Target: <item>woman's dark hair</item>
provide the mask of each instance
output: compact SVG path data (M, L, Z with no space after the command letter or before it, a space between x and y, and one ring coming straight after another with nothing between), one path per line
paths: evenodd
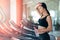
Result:
M47 7L45 3L41 3L42 5L41 6L46 9L47 12L50 16L49 10L48 12Z

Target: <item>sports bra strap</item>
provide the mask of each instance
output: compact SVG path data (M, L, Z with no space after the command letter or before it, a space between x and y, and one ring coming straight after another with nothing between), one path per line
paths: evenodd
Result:
M46 18L49 16L51 15L47 15Z

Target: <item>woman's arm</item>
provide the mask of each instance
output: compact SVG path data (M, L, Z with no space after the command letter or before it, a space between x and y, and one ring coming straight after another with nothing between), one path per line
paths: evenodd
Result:
M52 21L51 16L48 16L46 20L47 20L48 24L48 27L46 28L38 29L34 28L36 32L37 30L39 34L41 34L46 32L50 32L52 29Z
M52 21L51 16L48 16L46 20L47 20L48 24L48 27L44 29L39 29L37 30L41 33L42 31L42 33L49 32L52 30Z
M46 30L47 32L52 31L52 21L51 16L48 16L46 20L47 20L48 24L48 26Z

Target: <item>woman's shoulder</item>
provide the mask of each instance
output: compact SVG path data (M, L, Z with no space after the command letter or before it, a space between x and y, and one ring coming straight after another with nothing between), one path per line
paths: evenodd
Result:
M47 16L46 20L47 18L47 20L51 19L51 18L50 14L49 16Z
M47 18L51 18L51 16L49 15L47 15Z

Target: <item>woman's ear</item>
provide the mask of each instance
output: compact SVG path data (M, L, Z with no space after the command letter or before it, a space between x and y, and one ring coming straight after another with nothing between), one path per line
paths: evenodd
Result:
M44 11L47 11L45 10L47 9L43 8Z

